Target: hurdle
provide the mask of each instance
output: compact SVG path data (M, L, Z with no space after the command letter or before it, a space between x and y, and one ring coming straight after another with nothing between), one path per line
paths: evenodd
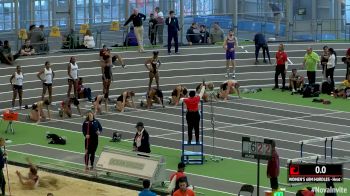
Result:
M316 138L308 140L303 140L299 142L300 144L300 158L303 158L304 146L304 145L312 143L320 142L324 142L324 159L327 160L327 150L328 146L327 145L329 141L330 149L330 154L329 156L332 161L333 157L333 151L334 141L337 140L348 138L350 138L350 134L346 134L342 135L329 137L320 138Z

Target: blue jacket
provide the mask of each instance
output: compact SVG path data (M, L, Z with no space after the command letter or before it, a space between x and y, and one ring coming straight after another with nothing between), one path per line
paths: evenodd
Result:
M139 194L139 196L155 196L157 195L153 192L147 189L142 190Z
M82 126L82 131L84 136L86 136L88 131L88 127L89 129L89 134L91 139L96 139L98 138L97 131L102 132L102 127L98 120L95 119L92 121L85 120Z

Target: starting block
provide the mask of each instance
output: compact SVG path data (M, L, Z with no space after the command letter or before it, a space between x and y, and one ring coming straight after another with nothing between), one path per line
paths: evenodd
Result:
M18 121L18 112L14 112L10 110L5 110L3 113L3 119L4 121L8 121L8 124L6 129L5 132L6 134L9 131L11 131L12 134L14 134L13 121Z

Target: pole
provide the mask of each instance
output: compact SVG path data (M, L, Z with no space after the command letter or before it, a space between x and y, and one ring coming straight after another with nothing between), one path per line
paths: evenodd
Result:
M260 159L258 156L257 161L257 196L259 196L259 192L260 180Z
M7 175L7 180L9 192L10 196L13 195L11 193L10 182L8 168L7 160L6 158L5 163ZM6 151L6 147L4 144L4 154Z
M327 144L328 138L326 138L325 140L324 153L324 157L325 155L324 159L326 160L327 152Z
M333 154L333 136L331 139L331 150L330 155L332 160Z
M180 39L179 43L181 43L182 45L183 41L183 35L184 19L184 0L180 0Z

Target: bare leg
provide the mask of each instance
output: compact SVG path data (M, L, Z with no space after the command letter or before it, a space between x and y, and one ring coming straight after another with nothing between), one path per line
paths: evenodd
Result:
M15 105L15 100L17 96L17 91L18 93L17 89L14 89L13 87L13 92L12 103L12 107L16 106Z
M73 83L71 80L69 80L68 85L67 97L70 98L70 94L72 89Z
M49 102L52 103L52 86L49 86L48 88L49 98Z
M21 88L19 91L18 89L19 101L19 107L21 110L22 106L22 99L23 91Z
M157 88L158 90L159 88L159 73L157 73L156 72L155 77Z
M44 83L43 86L43 90L41 100L44 100L45 95L48 88Z

